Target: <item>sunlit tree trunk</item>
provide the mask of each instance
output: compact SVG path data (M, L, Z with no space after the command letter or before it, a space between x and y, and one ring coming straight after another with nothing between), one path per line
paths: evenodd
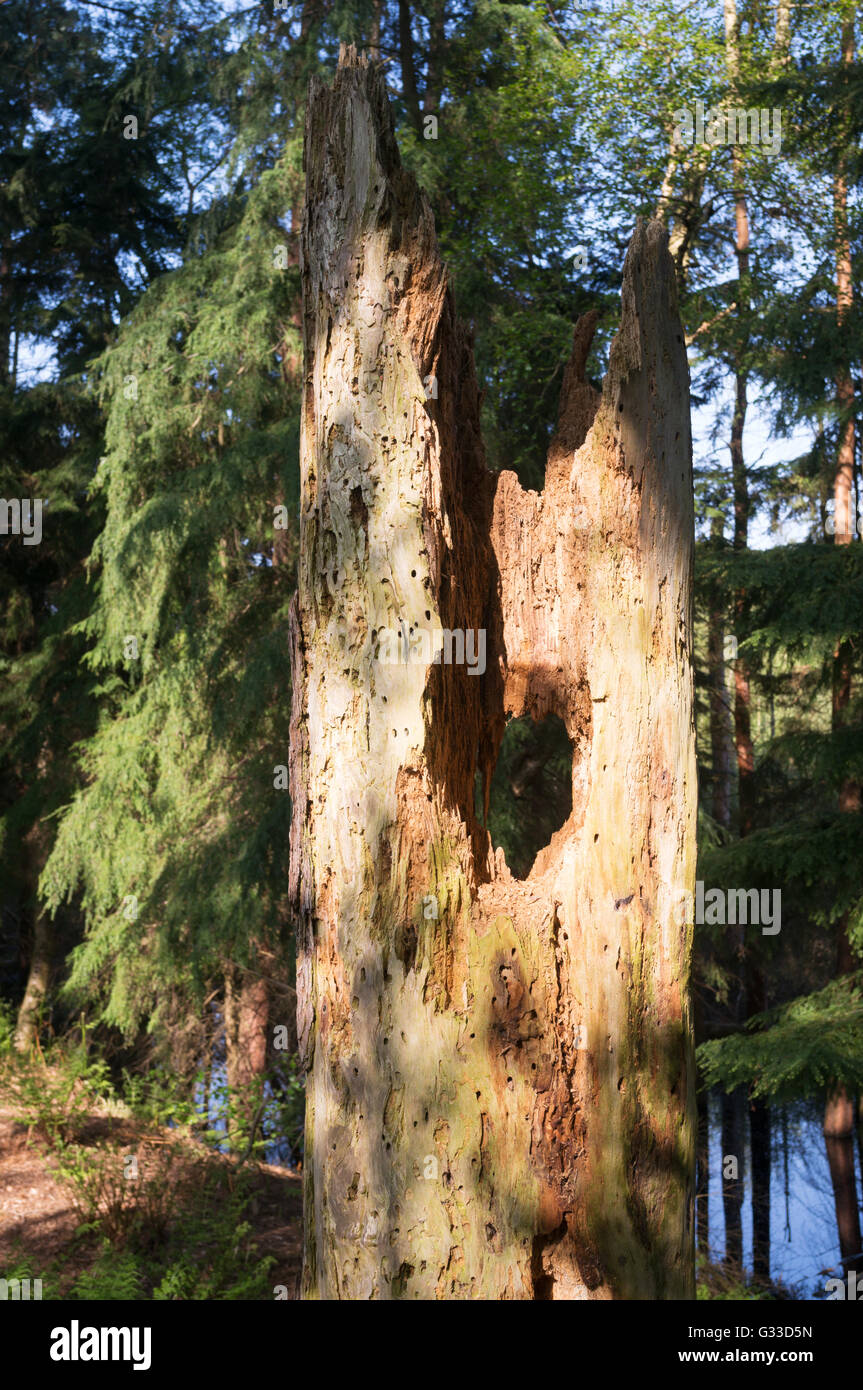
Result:
M262 1093L261 1089L268 1062L269 1022L270 1003L268 981L264 975L246 971L233 970L225 981L225 1035L227 1082L237 1117L247 1128L257 1111Z
M665 235L658 223L638 224L623 270L622 318L601 397L584 379L595 315L578 323L542 494L523 491L514 473L488 474L479 427L479 398L469 338L457 319L428 204L400 163L382 75L345 49L332 88L313 82L306 131L307 196L303 240L305 355L299 588L293 615L292 805L291 873L298 918L298 1038L307 1073L304 1294L329 1298L653 1299L693 1297L694 1096L689 993L691 925L675 903L694 886L695 773L691 659L692 498L687 365ZM573 813L522 881L513 876L474 811L477 771L488 789L507 716L563 719L573 748ZM440 630L487 637L487 665L434 662L423 635Z
M770 1278L771 1163L772 1133L771 1111L768 1104L763 1098L757 1097L749 1100L752 1208L753 1256L753 1272L756 1278L766 1284ZM767 993L764 973L751 955L747 962L747 990L748 1012L750 1016L766 1011L767 1006Z
M56 929L49 913L41 911L38 895L39 877L47 859L50 845L50 836L45 822L37 822L27 834L25 841L28 872L29 898L32 905L32 932L25 992L18 1010L13 1038L14 1048L20 1052L28 1052L36 1039L51 981ZM40 762L40 771L45 776L46 770L44 763Z
M24 995L18 1010L13 1040L16 1050L26 1053L34 1043L50 983L53 951L53 928L48 914L37 910L34 919L32 942L27 981Z
M855 1179L855 1122L853 1098L844 1085L830 1088L825 1109L824 1128L843 1264L846 1268L863 1269L860 1220ZM855 441L855 395L850 371L842 370L836 380L837 399L840 415L840 439L834 481L834 544L850 545L854 534L853 488ZM834 176L834 221L836 256L836 302L838 326L842 327L853 305L851 256L848 217L847 176L843 157ZM844 639L834 653L832 701L832 721L834 732L843 726L851 700L853 672L853 643ZM837 948L837 975L847 974L856 967L849 941L847 916L840 921ZM861 808L861 787L854 779L845 779L840 789L839 806L841 812L857 813ZM853 20L849 18L842 28L842 61L849 66L854 61L855 41Z

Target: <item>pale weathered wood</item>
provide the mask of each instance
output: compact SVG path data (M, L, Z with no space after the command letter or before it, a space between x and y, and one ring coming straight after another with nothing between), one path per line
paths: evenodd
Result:
M307 199L302 245L305 351L299 590L293 614L292 887L298 913L298 1034L307 1074L305 1295L350 1298L676 1298L693 1296L693 1072L689 999L690 927L677 907L693 887L696 795L691 657L692 498L687 365L665 235L658 223L638 224L625 262L621 319L601 397L583 380L594 316L577 324L543 493L523 492L514 474L486 471L470 341L457 321L427 202L400 165L381 73L345 49L332 89L313 82L306 133ZM562 718L573 745L573 813L523 881L515 880L474 814L475 771L489 778L509 714ZM394 666L378 659L381 631L405 628L485 629L487 672L415 659Z

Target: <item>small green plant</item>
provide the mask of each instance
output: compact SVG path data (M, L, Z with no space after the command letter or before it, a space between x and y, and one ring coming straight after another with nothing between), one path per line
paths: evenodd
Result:
M770 1301L772 1296L769 1291L751 1281L744 1270L737 1268L730 1269L721 1263L714 1263L707 1260L702 1256L698 1256L696 1263L696 1300L727 1301Z
M101 1058L92 1058L88 1055L86 1029L82 1024L80 1042L68 1048L57 1043L47 1057L38 1046L25 1056L9 1051L0 1074L0 1098L18 1113L25 1124L52 1148L58 1148L72 1140L84 1122L113 1095L107 1063Z
M140 1075L124 1070L122 1089L123 1098L132 1115L148 1124L184 1128L190 1128L199 1123L200 1117L194 1099L188 1088L181 1085L176 1078L160 1070L154 1070Z
M137 1256L130 1250L115 1250L107 1239L102 1246L101 1253L91 1269L81 1273L65 1294L65 1298L71 1301L137 1301L146 1297L144 1275Z
M69 1143L56 1148L55 1172L69 1188L84 1231L102 1231L113 1241L123 1242L136 1235L152 1245L165 1238L185 1177L178 1146L142 1139L135 1152L125 1152L109 1142L88 1145Z
M15 1013L10 1003L0 998L0 1056L11 1051L15 1025Z

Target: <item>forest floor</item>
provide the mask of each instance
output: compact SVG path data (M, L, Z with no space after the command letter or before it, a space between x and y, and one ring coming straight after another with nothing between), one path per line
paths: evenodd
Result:
M153 1297L152 1289L169 1275L156 1297L226 1297L225 1289L242 1284L245 1291L226 1294L230 1297L296 1299L302 1253L301 1173L250 1159L244 1164L189 1139L179 1140L177 1132L121 1117L92 1115L76 1130L71 1179L57 1172L63 1157L30 1130L12 1109L0 1107L0 1277L42 1278L42 1298ZM144 1182L119 1184L112 1180L127 1156L123 1151L154 1155L170 1154L170 1164L154 1174L152 1162L142 1157ZM132 1267L136 1280L133 1293L114 1271L124 1257L126 1274ZM223 1213L202 1220L201 1194ZM211 1247L220 1243L234 1247L230 1262ZM103 1285L93 1284L93 1270L102 1267ZM216 1274L200 1276L209 1264Z

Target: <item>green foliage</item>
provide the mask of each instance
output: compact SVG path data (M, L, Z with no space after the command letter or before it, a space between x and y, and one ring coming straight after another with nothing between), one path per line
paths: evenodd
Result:
M454 26L443 63L438 137L424 140L422 124L408 112L398 132L403 158L431 196L441 248L453 277L459 314L473 326L478 377L484 391L483 432L491 468L514 468L525 486L542 487L547 447L556 421L562 370L570 353L573 324L581 312L604 301L611 318L618 309L603 259L591 254L589 265L576 264L576 244L585 240L577 218L582 170L587 159L586 130L590 114L589 62L578 46L563 43L544 3L508 4L476 0ZM572 24L563 14L556 21L566 31Z
M863 1085L863 1001L860 976L844 976L817 992L751 1018L744 1032L702 1043L696 1053L705 1086L720 1085L728 1092L743 1084L751 1096L780 1100L801 1098L821 1092L826 1087L843 1084L852 1091Z
M267 939L282 910L289 802L272 791L274 766L286 761L290 682L287 619L291 565L275 569L265 557L274 549L274 505L294 506L297 493L297 436L293 397L281 374L286 353L299 351L290 322L295 285L274 254L286 238L277 218L296 190L289 160L262 175L237 221L201 256L157 283L143 299L97 370L107 413L106 453L94 486L105 495L107 522L91 562L99 567L98 598L82 630L95 640L86 662L99 675L103 714L99 730L82 753L86 782L65 813L42 883L52 911L80 889L88 936L73 958L67 990L72 998L103 998L103 1017L132 1037L145 1017L155 1030L184 989L199 999L226 957L242 962L252 938ZM134 399L126 399L130 377L138 384ZM139 656L125 656L132 635Z
M115 1250L107 1239L103 1245L101 1254L90 1269L82 1272L64 1294L64 1301L136 1301L144 1296L144 1280L138 1257L130 1250Z
M17 1111L30 1129L53 1148L61 1148L72 1139L94 1110L101 1110L113 1093L107 1064L102 1057L88 1055L86 1035L82 1029L81 1041L68 1049L58 1045L46 1060L41 1052L22 1057L7 1047L0 1070L0 1098Z
M160 1068L154 1067L143 1073L136 1073L124 1068L122 1080L122 1093L123 1099L131 1114L145 1124L183 1128L190 1128L199 1121L199 1113L189 1086L179 1078ZM200 1084L201 1076L195 1079Z
M118 1247L111 1239L104 1240L99 1254L92 1266L77 1277L63 1296L70 1301L136 1300L173 1301L259 1301L273 1298L270 1275L274 1257L258 1254L250 1223L242 1218L249 1201L249 1192L225 1190L221 1185L208 1182L198 1189L197 1198L185 1193L185 1206L177 1202L171 1229L156 1242L144 1243L139 1237L147 1228L140 1227L138 1241Z
M710 1262L700 1255L696 1259L696 1297L698 1301L771 1301L773 1297L771 1293L751 1281L744 1270L730 1270L722 1264Z
M15 1025L15 1011L9 1001L0 999L0 1061L4 1062L11 1052Z
M563 722L555 716L549 716L537 726L529 717L511 720L506 728L490 786L488 825L493 847L503 847L511 872L520 879L527 876L539 851L548 843L570 814L572 805L572 750ZM477 812L482 817L483 786L477 778Z
M203 1166L204 1159L192 1160L182 1144L144 1138L129 1152L122 1151L109 1139L89 1144L65 1142L55 1146L53 1169L69 1191L83 1231L104 1232L111 1242L136 1241L147 1246L163 1242L178 1208L200 1184L199 1167Z
M0 494L46 498L43 543L0 552L0 991L16 999L38 912L50 908L58 989L44 1012L56 1028L73 1007L100 1021L99 1049L127 1045L121 1098L91 1044L21 1059L10 1054L14 1010L0 1003L1 1093L55 1150L85 1222L130 1244L83 1276L76 1297L247 1297L263 1287L239 1209L226 1202L222 1226L184 1216L179 1139L150 1160L133 1203L118 1149L86 1141L86 1124L120 1109L141 1125L186 1127L252 1156L281 1136L301 1150L303 1087L293 1058L268 1077L265 1106L216 1082L203 1126L195 1106L195 1076L224 1026L225 979L246 965L291 977L293 947L286 895L289 797L274 788L274 768L288 763L290 687L288 617L296 559L301 368L297 226L302 190L303 107L308 76L333 68L340 38L367 44L377 20L405 160L429 191L460 312L474 329L488 462L539 488L574 320L587 307L602 311L588 373L599 380L617 315L620 266L636 215L662 214L672 233L696 399L715 410L714 438L696 445L698 530L714 534L698 551L695 582L701 634L717 613L748 665L755 733L755 831L742 840L701 806L699 875L711 885L783 887L782 938L746 944L748 964L773 965L772 998L823 983L840 926L863 954L863 816L837 810L838 791L863 773L860 679L863 547L821 541L842 415L835 397L838 371L859 375L861 75L839 59L844 0L796 8L787 62L777 60L773 11L742 4L740 90L730 93L723 14L715 5L463 1L443 9L361 3L226 11L212 0L159 0L145 7L0 6L0 241ZM764 1095L800 1094L859 1072L859 1007L850 982L836 982L701 1050L708 1076ZM488 830L520 877L569 812L571 748L561 728L517 722L508 727L490 790ZM795 519L810 541L736 552L720 538L734 501L725 459L727 385L737 369L773 416L775 438L800 425L813 437L777 466L746 457L750 521ZM735 171L728 148L672 149L675 109L731 98L784 111L782 152L747 146ZM841 167L849 181L854 310L838 322L832 182ZM738 966L718 935L699 930L699 984L715 1003L726 1000ZM753 232L749 267L740 275L728 255L741 170ZM848 642L853 697L834 715L835 651ZM706 663L699 653L699 763L709 784ZM38 383L26 364L31 346L55 364ZM140 123L137 141L121 136L128 113ZM711 1275L709 1298L756 1297L722 1290ZM425 139L424 115L434 112L439 138Z

